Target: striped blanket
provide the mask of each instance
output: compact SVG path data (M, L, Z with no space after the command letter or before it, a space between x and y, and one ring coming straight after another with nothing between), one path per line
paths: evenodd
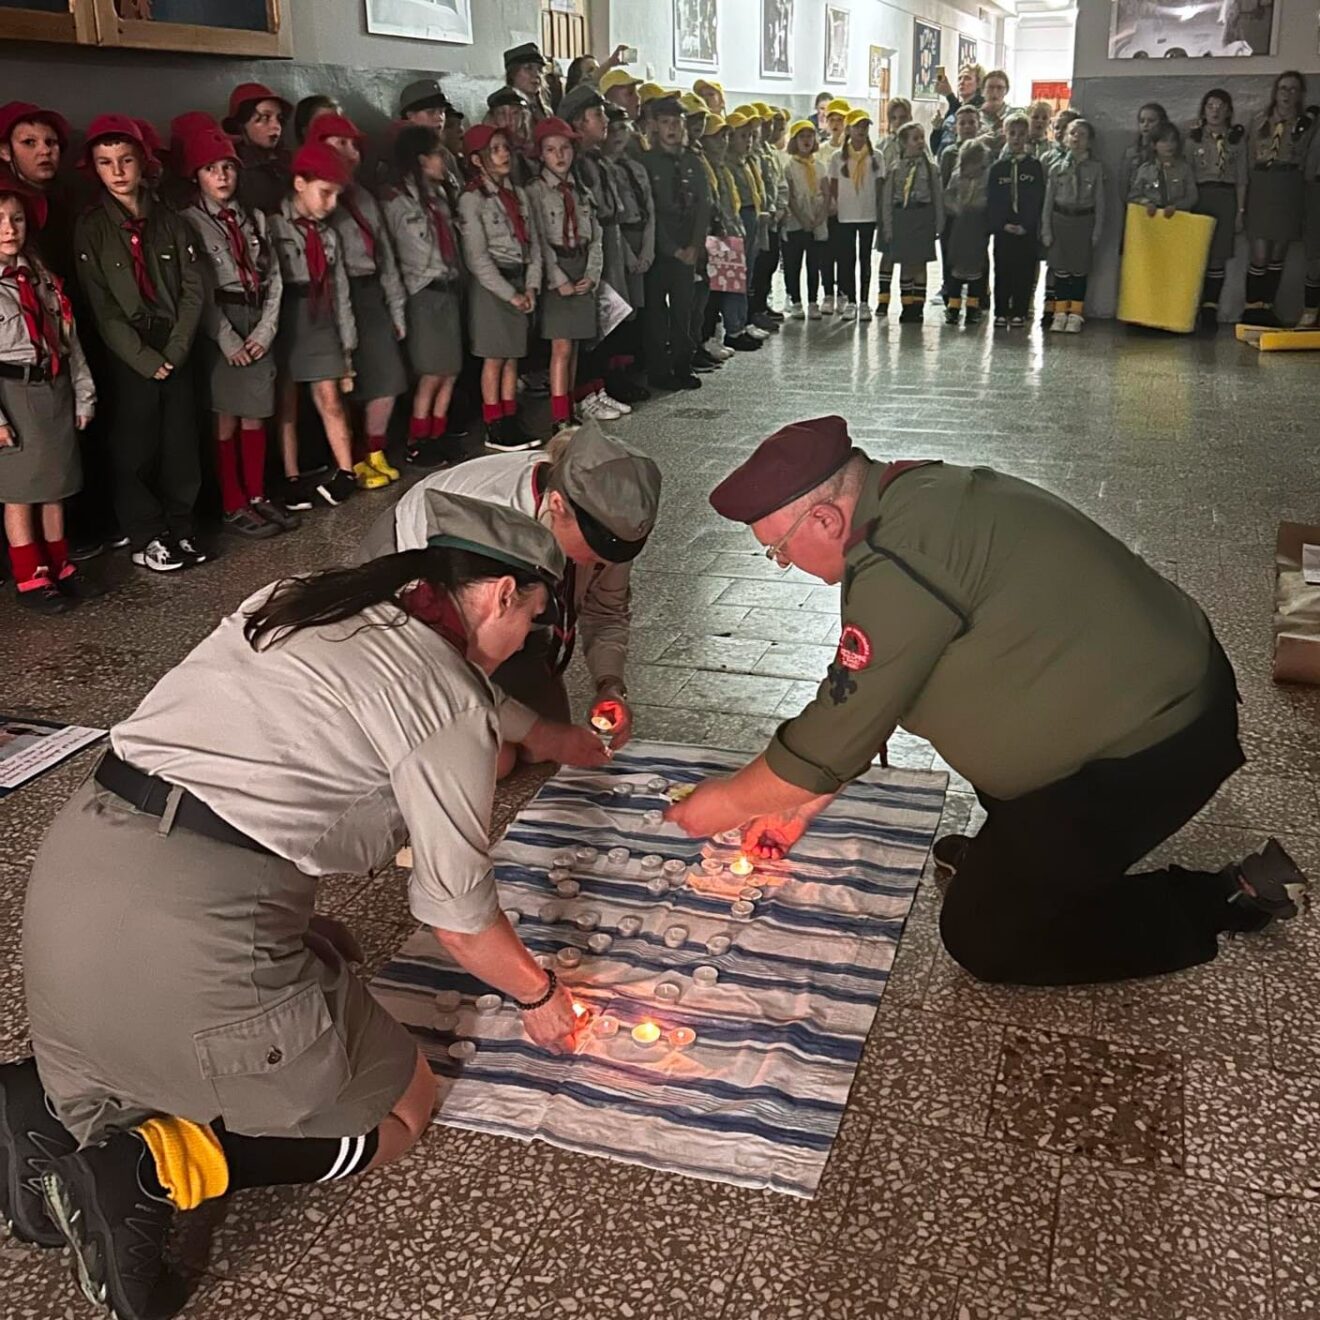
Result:
M739 855L735 840L694 841L655 819L677 787L735 769L745 757L696 748L638 741L600 770L562 769L521 812L493 853L502 904L529 948L592 1010L574 1051L552 1055L524 1037L516 1010L448 960L425 928L413 936L372 985L377 996L414 1034L442 1084L438 1122L525 1139L698 1177L810 1197L819 1182L943 805L946 776L922 771L872 769L819 816L787 860L758 864L751 877L735 877L726 866ZM650 1022L660 1031L655 1044L638 1043L632 1029Z

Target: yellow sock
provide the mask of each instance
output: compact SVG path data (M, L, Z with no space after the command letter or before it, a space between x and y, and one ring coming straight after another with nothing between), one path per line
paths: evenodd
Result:
M219 1141L210 1127L172 1116L151 1118L136 1130L153 1158L158 1180L174 1206L181 1211L192 1211L204 1202L224 1195L229 1185L229 1172L226 1158Z

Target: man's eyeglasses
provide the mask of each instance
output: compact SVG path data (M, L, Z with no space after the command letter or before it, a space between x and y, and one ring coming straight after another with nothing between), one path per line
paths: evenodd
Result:
M786 545L809 515L820 505L815 503L803 511L786 532L778 541L765 548L765 557L783 570L792 566L790 561L783 557Z

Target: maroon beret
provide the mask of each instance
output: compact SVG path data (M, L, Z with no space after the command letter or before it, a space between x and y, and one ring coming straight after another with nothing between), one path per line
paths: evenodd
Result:
M710 503L721 517L751 525L813 490L841 469L854 451L845 420L836 414L789 424L765 439L748 459L725 478L710 494Z

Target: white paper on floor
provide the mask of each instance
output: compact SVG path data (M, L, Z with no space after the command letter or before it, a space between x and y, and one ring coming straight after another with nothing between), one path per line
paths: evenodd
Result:
M440 1123L531 1140L683 1174L805 1196L817 1188L943 806L946 774L876 767L831 804L784 861L758 863L750 877L726 869L738 855L736 840L692 840L649 815L669 805L669 790L738 768L746 756L669 744L634 742L599 771L564 767L519 814L493 853L501 901L524 941L595 1014L575 1053L549 1054L526 1039L512 1003L476 1002L490 990L449 961L426 928L417 932L372 984L378 999L411 1030L441 1081ZM632 1029L650 1022L660 1030L655 1044L638 1043Z

